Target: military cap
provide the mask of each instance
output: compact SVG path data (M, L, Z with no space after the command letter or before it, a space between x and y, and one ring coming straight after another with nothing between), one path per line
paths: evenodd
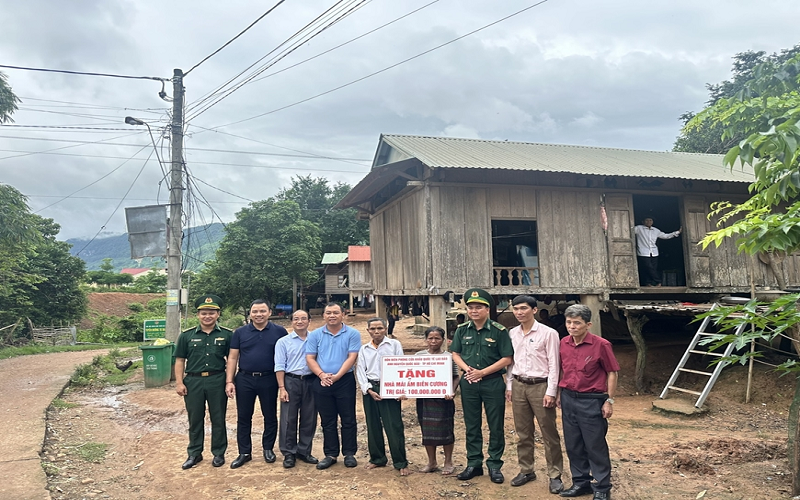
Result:
M222 303L221 299L215 295L208 294L200 297L195 301L195 307L197 310L204 309L221 309Z
M494 301L491 295L486 291L482 289L478 288L471 288L465 292L464 297L464 301L466 305L472 302L482 303L490 308L494 307Z

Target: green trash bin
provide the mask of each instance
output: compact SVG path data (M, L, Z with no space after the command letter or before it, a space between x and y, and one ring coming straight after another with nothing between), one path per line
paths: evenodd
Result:
M161 345L147 345L139 346L139 349L143 351L144 383L146 388L159 387L169 384L172 366L172 356L174 344L172 343Z

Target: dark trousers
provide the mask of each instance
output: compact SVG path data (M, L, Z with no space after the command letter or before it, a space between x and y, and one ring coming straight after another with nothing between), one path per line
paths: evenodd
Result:
M597 481L592 487L596 492L608 492L611 488L611 467L609 449L606 440L608 421L602 415L602 407L606 398L580 398L570 391L562 390L561 396L562 422L565 446L569 460L573 484L581 487L590 485L593 478Z
M394 399L383 399L379 401L374 400L370 394L363 396L363 403L367 428L370 463L380 466L386 465L388 461L385 453L384 429L388 440L394 468L399 470L408 467L406 455L404 428L402 417L401 401ZM372 384L372 389L380 393L380 384Z
M311 455L313 437L316 431L317 415L312 387L314 380L313 376L302 380L291 377L285 375L284 382L284 387L288 394L289 402L281 402L279 447L282 455L298 455L307 456Z
M240 371L235 378L237 413L237 439L239 454L252 454L252 422L256 398L259 400L262 414L264 418L264 428L262 436L262 448L272 450L276 440L278 426L277 421L277 402L278 388L275 374L271 373L260 376L248 375Z
M312 384L316 406L318 411L323 432L323 451L325 456L336 458L340 453L340 446L339 433L337 427L340 418L341 422L341 454L345 456L355 455L357 451L356 396L356 385L354 373L350 372L343 375L341 379L329 387L322 387L318 377Z
M505 381L500 375L490 379L470 384L465 378L461 378L460 387L462 392L461 397L466 433L467 466L476 467L482 466L484 456L482 450L483 441L481 407L485 409L486 419L489 432L488 458L485 465L492 469L500 469L504 463L502 457L505 447L504 426L505 396Z
M224 455L227 448L227 434L225 421L227 406L227 397L225 393L225 373L222 372L205 377L185 375L183 382L187 389L187 394L184 399L189 421L189 445L186 450L189 456L200 455L204 448L205 412L207 403L212 428L211 449L213 455Z
M395 326L396 320L394 316L390 314L388 317L387 324L388 322L388 327L387 334L392 337Z
M645 286L653 286L661 284L661 280L658 271L658 256L652 257L638 256L637 258L639 266L640 285Z

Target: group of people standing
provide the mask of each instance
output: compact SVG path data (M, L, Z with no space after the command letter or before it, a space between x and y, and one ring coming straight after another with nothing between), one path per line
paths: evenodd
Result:
M369 456L368 469L387 466L386 440L394 467L402 477L409 474L401 409L403 397L393 399L380 397L382 357L403 355L402 345L389 334L387 320L375 317L366 322L370 340L362 346L360 332L344 324L344 312L339 304L328 304L324 310L325 325L308 333L309 315L300 309L292 315L293 333L269 321L270 305L261 299L251 304L251 323L232 332L217 325L221 302L211 294L196 301L200 325L181 334L176 347L176 390L185 400L190 425L188 457L182 468L189 469L202 460L205 403L211 416L213 467L223 466L227 442L225 427L226 398L236 398L238 456L230 465L236 469L252 459L251 428L256 396L265 419L262 447L265 461L275 462L274 446L279 426L283 467L290 468L299 460L327 470L343 455L345 467L357 467L356 394L360 389L366 419ZM511 305L520 325L510 330L489 318L494 302L488 291L469 289L464 296L469 320L458 326L448 354L444 329L434 326L425 331L426 348L416 355L452 355L454 393L439 399L417 399L416 408L428 461L418 472L453 474L455 395L460 388L466 435L467 466L456 477L463 481L485 474L481 411L485 412L489 434L486 464L491 482L503 483L504 419L506 402L511 402L518 442L519 474L510 481L514 487L534 480L534 419L538 422L543 440L550 492L567 498L591 494L598 500L609 500L611 464L606 440L607 420L612 414L619 366L608 341L589 333L592 311L584 305L571 305L564 313L569 335L560 341L556 331L536 321L537 303L533 296L517 296ZM561 480L563 461L555 408L561 408L564 438L573 484L566 490ZM318 412L322 429L324 458L318 460L310 454ZM443 446L444 462L440 470L436 447ZM281 405L280 425L275 414L278 399Z

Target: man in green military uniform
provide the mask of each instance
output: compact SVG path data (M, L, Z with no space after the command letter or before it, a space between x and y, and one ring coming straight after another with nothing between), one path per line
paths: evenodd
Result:
M495 307L493 299L489 293L479 288L473 288L466 291L464 297L470 320L457 327L450 349L455 363L465 372L460 382L461 396L466 432L467 466L457 477L460 481L483 475L483 467L481 405L484 407L490 434L487 465L492 483L503 483L504 477L500 469L503 465L502 456L505 448L504 429L505 395L505 383L502 377L513 358L513 348L508 331L504 326L490 319L490 310Z
M212 427L211 450L214 456L212 463L213 467L221 467L225 462L224 455L227 448L226 416L227 398L225 391L225 371L227 358L230 346L231 330L221 327L216 323L220 316L221 300L216 295L206 295L199 298L195 303L200 324L181 333L176 344L175 357L176 393L183 396L189 420L189 434L188 459L181 465L184 470L192 467L201 461L204 442L205 408L207 403Z

